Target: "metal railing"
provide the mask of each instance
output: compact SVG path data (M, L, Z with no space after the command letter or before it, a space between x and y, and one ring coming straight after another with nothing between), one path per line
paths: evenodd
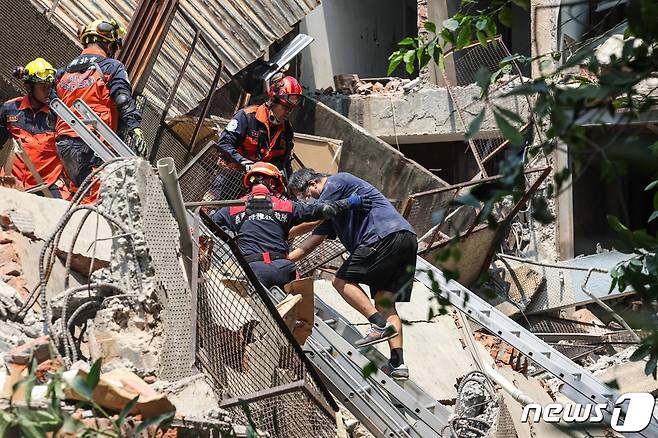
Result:
M197 354L198 364L221 391L220 407L231 410L235 417L247 422L252 421L257 429L267 433L272 437L336 437L335 413L338 407L284 322L263 286L259 282L232 240L204 214L197 211L193 230L197 243L193 260L193 270L199 274L193 280L192 290L196 300Z
M512 55L501 38L499 37L485 46L477 42L457 52L450 51L446 55L446 61L454 58L454 76L443 70L443 76L445 84L462 129L465 133L470 122L470 113L480 111L476 106L482 104L480 100L473 100L470 94L461 93L457 88L477 84L477 74L480 69L485 68L492 74L501 68L501 62ZM509 141L497 132L481 134L469 140L468 144L478 166L481 178L496 172L493 166L494 159L503 151L510 146ZM517 62L511 61L507 72L498 76L489 88L489 95L495 97L503 91L513 86L524 82L524 78ZM530 99L526 95L524 102L528 110L532 107ZM523 132L529 127L525 125L519 128ZM522 107L516 109L522 112Z
M457 235L461 236L472 232L478 224L476 220L482 206L461 205L454 202L456 198L475 185L489 183L499 180L502 176L494 176L431 190L410 195L402 210L402 215L415 229L419 238L419 255L427 252L447 242ZM519 196L518 200L509 211L503 211L504 217L512 217L516 215L549 174L551 170L550 166L524 171L525 182L524 190Z

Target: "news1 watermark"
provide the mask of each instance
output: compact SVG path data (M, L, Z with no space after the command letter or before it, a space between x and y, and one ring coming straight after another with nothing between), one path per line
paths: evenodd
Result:
M523 407L521 422L526 423L531 420L534 424L542 420L548 423L587 424L598 424L603 423L608 405L603 403L595 404L567 404L553 403L543 406L534 402ZM654 412L655 400L650 393L626 393L619 396L614 403L610 420L610 427L617 432L642 432L650 423Z

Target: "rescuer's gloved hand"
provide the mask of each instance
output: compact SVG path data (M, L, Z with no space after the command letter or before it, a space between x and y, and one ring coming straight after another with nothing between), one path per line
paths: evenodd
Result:
M146 145L141 128L134 128L130 134L130 145L133 151L139 156L146 159L147 153L147 149Z
M330 218L350 209L358 209L367 213L372 207L372 202L370 198L357 195L351 195L350 197L324 204L323 209L323 215L325 219Z
M254 164L254 162L248 159L244 159L239 163L245 168L245 172L248 172Z
M358 208L366 213L370 211L372 207L372 201L369 197L356 195L352 194L347 200L351 207Z

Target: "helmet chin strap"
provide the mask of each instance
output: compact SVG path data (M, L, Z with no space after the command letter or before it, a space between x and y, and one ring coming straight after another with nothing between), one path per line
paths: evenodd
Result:
M268 118L269 122L273 125L278 125L282 123L282 121L277 118L272 110L272 108L270 107L268 107Z

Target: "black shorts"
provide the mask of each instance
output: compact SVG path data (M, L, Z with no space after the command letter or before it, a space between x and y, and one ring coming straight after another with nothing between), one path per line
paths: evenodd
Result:
M336 272L336 277L349 282L369 285L372 299L377 291L385 290L395 293L397 302L410 302L416 263L417 245L416 235L407 231L397 231L385 237L371 246L358 246Z

